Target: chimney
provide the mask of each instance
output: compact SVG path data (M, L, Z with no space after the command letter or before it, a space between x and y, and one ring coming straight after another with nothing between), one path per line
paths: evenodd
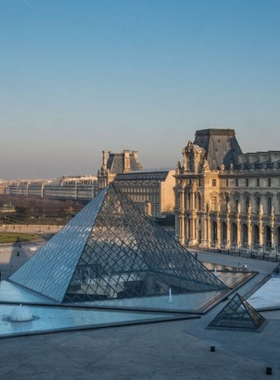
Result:
M129 150L125 150L123 151L124 161L124 173L129 172L131 171L130 162L130 152Z
M103 160L102 169L105 170L107 169L107 154L106 150L104 150L102 151L103 155Z
M138 151L132 151L132 154L136 161L138 161Z

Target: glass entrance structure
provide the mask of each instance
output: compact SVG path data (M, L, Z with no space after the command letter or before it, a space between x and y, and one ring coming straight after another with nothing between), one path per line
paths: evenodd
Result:
M23 266L14 274L10 277L9 281L16 283L50 298L58 303L81 302L154 296L168 294L170 288L173 294L180 294L190 292L225 290L226 286L170 235L145 214L120 190L116 184L111 183L79 213Z
M261 315L241 296L237 293L227 304L208 326L207 328L242 330L255 331L264 326L265 318Z

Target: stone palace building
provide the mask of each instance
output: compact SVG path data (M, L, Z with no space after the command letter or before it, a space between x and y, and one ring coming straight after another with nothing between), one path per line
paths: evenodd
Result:
M231 129L207 129L197 131L194 142L189 142L183 150L183 158L182 163L178 162L176 169L175 203L175 235L182 245L231 250L253 251L260 254L267 253L274 254L280 251L280 151L274 151L250 153L243 154L235 136L235 131Z
M109 150L108 155L105 149L102 153L102 165L97 175L99 191L106 187L110 182L115 181L124 193L125 192L137 205L137 206L148 214L156 218L161 218L174 212L175 200L174 194L175 178L174 179L175 170L143 170L142 166L138 161L138 151L133 151L125 150L120 153L114 153Z

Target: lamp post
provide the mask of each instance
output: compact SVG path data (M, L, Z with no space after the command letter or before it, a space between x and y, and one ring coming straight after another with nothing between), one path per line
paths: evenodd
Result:
M19 247L20 249L22 245L21 242L21 225L19 228Z

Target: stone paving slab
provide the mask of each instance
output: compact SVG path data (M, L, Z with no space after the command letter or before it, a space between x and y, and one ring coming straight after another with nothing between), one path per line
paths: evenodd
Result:
M216 347L216 352L210 352L210 344L203 339L199 339L190 335L185 332L190 321L184 322L180 321L151 325L114 328L96 331L79 332L21 338L13 338L1 341L0 361L1 359L0 377L6 380L32 380L36 379L45 380L83 379L114 380L213 380L221 379L226 380L244 379L249 380L267 379L265 372L265 365L260 358L253 360L247 358L242 354L237 354L220 346ZM280 379L280 372L273 369L273 378Z

